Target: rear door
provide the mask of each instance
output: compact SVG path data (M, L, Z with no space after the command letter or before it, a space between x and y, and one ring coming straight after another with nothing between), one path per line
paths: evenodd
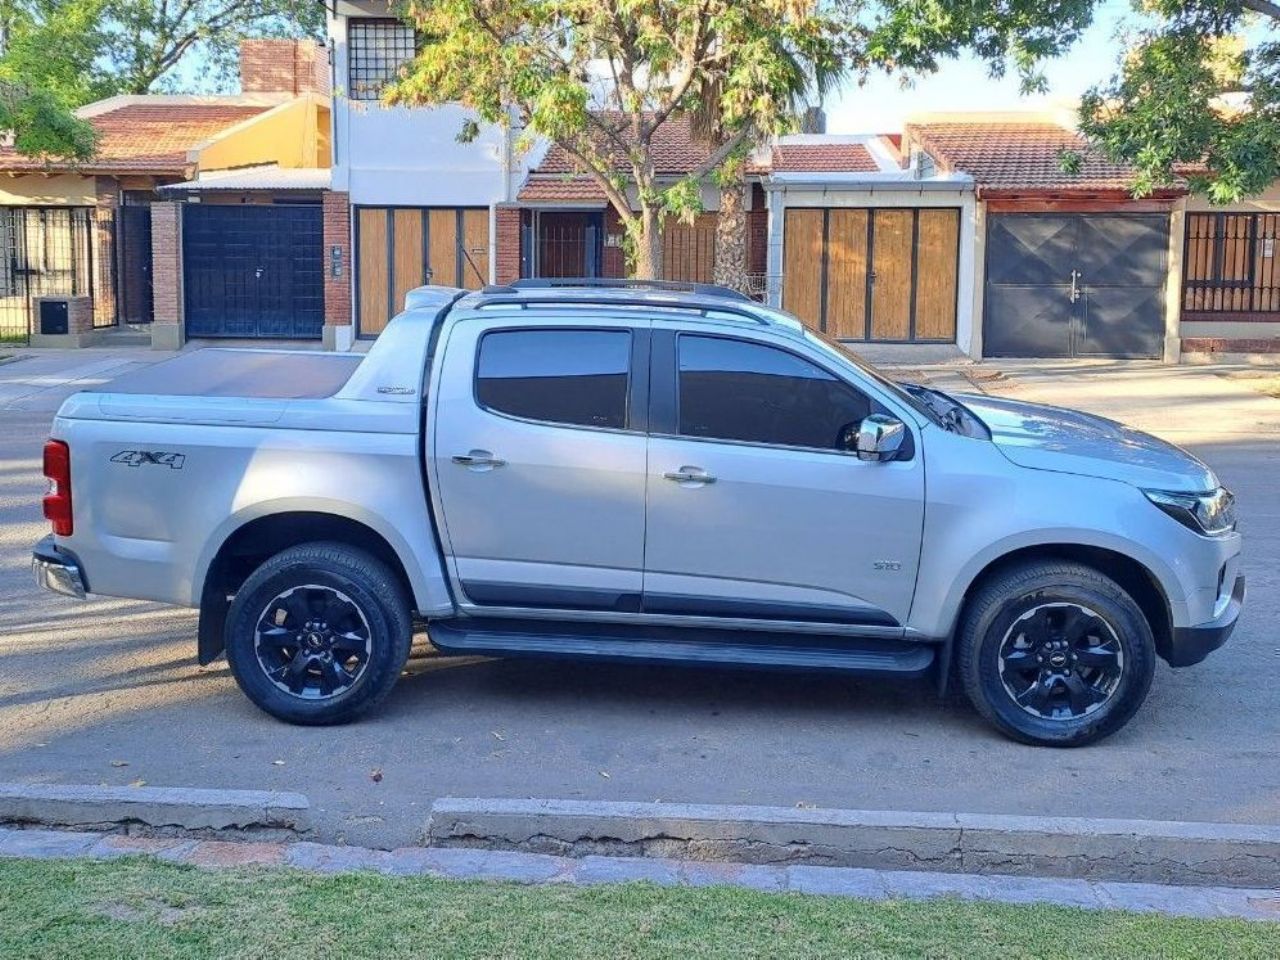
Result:
M905 622L914 591L923 523L924 467L917 443L909 459L883 463L864 461L836 447L840 434L872 412L887 412L876 400L810 359L780 345L746 337L654 330L644 612L648 613L889 627Z
M455 586L463 604L481 611L508 608L639 611L643 571L649 326L646 320L602 321L576 316L546 325L523 325L507 317L457 323L447 338L438 387L431 450L434 494Z

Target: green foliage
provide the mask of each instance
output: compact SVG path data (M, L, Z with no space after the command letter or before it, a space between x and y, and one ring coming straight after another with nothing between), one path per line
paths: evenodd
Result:
M522 144L543 137L560 145L601 186L636 242L639 269L650 272L663 212L689 219L701 209L699 184L751 138L788 131L794 126L792 92L808 85L807 69L835 68L841 61L849 27L842 12L811 0L454 0L404 0L399 11L425 36L433 37L386 95L389 102L418 105L458 102L471 109L480 121L522 127ZM701 114L715 115L718 135L707 162L674 185L656 176L653 152L654 137L665 122ZM635 215L622 183L635 184L641 212Z
M1116 75L1083 98L1080 129L1110 158L1134 164L1139 172L1134 192L1141 196L1183 177L1215 203L1230 203L1265 190L1280 174L1280 44L1268 40L1247 48L1244 38L1260 34L1253 27L1261 17L1272 30L1280 24L1280 8L1266 2L1242 4L1236 0L1201 0L1193 3L1154 0L1147 10L1156 23L1136 36Z

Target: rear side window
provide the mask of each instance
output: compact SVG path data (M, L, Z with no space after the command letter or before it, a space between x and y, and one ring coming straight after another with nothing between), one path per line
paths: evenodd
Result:
M629 331L539 329L491 332L482 336L476 374L476 397L481 406L493 411L528 419L580 426L621 429L627 427L627 405L631 339Z
M789 352L761 344L722 338L683 335L678 339L679 389L679 432L686 436L835 450L845 429L860 422L873 411L871 399L816 365Z

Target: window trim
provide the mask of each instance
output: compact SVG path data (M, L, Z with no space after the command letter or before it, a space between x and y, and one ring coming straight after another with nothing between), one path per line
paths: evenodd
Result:
M679 392L678 341L683 336L728 340L780 351L820 369L839 383L866 396L873 406L886 410L902 421L907 432L907 440L895 462L914 461L916 444L913 421L875 393L857 385L826 364L784 345L756 338L718 332L695 330L655 330L650 365L651 396L650 401L650 436L681 441L730 445L762 449L821 454L841 458L858 463L871 463L857 458L856 454L831 447L817 447L725 438L690 436L679 432Z
M649 367L650 333L649 327L559 324L543 326L539 325L516 324L490 327L481 331L476 338L471 379L472 399L477 408L491 415L515 422L540 426L614 434L641 435L647 434L649 397ZM513 332L598 332L627 334L630 338L627 371L626 407L623 427L607 427L526 417L493 408L482 402L479 395L479 367L485 339L493 334Z

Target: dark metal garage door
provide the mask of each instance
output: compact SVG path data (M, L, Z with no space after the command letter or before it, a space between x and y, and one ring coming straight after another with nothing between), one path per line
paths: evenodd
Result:
M1163 351L1169 219L1164 215L1057 214L994 214L988 219L987 270L984 305L984 354L988 356L1159 358Z
M321 207L317 205L191 205L185 207L183 235L185 321L187 337L299 338L320 339L323 326L323 256Z

